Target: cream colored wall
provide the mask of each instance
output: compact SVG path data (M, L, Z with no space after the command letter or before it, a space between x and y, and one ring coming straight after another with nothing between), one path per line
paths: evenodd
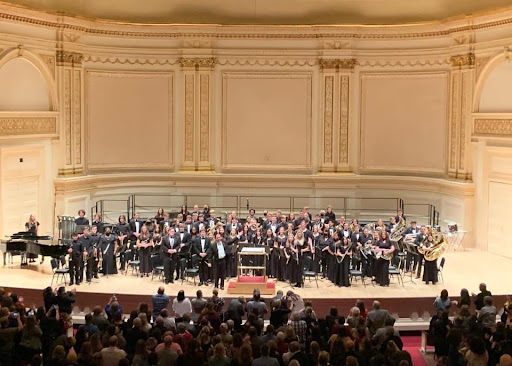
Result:
M103 23L39 13L0 5L0 29L0 72L18 57L30 62L45 83L49 104L46 112L0 111L0 148L41 149L42 182L38 187L40 216L49 228L54 214L75 214L80 207L88 210L98 199L123 198L135 193L203 194L213 206L217 195L347 196L356 201L361 197L400 197L408 203L433 203L441 213L441 225L455 222L475 236L475 246L484 249L491 248L487 215L499 201L489 201L498 191L489 192L489 182L503 173L506 163L490 169L489 147L508 154L511 115L493 113L510 111L505 92L509 86L508 41L512 34L512 11L436 24L379 28L370 27L188 26L161 25L139 26ZM0 168L1 184L8 183L11 168ZM16 231L11 228L2 222L0 234ZM0 84L0 104L8 99ZM14 188L1 193L2 204ZM316 199L319 206L325 205L325 199ZM25 213L21 208L18 222Z

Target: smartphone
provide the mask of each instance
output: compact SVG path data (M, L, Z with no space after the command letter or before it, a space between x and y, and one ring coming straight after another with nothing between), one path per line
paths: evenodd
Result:
M15 313L12 313L13 318L17 318L19 314L17 312L13 312Z
M54 306L55 309L59 309L59 307L56 303Z

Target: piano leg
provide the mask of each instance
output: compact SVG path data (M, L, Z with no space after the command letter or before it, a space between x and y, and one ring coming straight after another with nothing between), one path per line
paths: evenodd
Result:
M5 250L3 253L3 266L6 266L6 257L7 253Z

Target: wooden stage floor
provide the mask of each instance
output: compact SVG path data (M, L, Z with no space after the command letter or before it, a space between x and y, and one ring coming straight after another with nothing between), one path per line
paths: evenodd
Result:
M292 290L298 293L305 299L311 299L318 314L323 316L331 306L342 307L345 314L357 299L363 299L369 307L373 299L380 299L386 308L402 317L409 317L412 312L417 312L420 316L425 310L433 314L432 302L442 289L448 289L451 299L457 299L461 288L466 288L471 292L478 292L478 283L485 282L493 295L508 295L512 293L512 286L507 279L512 277L512 260L487 252L466 250L461 251L445 253L446 263L443 273L444 283L439 282L435 285L427 285L413 277L415 283L411 283L408 276L404 277L405 286L400 285L393 278L390 287L384 287L368 285L364 288L361 282L355 282L351 288L341 288L333 286L330 281L324 280L319 281L319 287L307 280L304 288L292 288L285 283L277 282L275 290ZM110 295L114 293L129 310L142 301L151 303L151 297L162 283L156 279L136 277L129 272L127 276L119 274L94 280L90 285L84 283L76 287L78 294L77 304L81 309L108 302ZM0 286L23 295L27 306L41 304L43 288L50 285L52 276L49 260L41 265L35 264L20 268L18 256L14 263L0 268ZM167 294L174 298L179 290L183 289L186 295L192 297L198 289L202 289L204 296L211 296L212 286L196 286L191 282L180 282L164 286ZM226 291L219 291L227 300L235 295L228 295ZM495 301L499 307L502 296Z

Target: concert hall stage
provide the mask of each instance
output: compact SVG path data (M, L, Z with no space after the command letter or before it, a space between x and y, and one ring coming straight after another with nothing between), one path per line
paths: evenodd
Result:
M444 281L434 285L427 285L413 277L415 283L411 283L409 276L404 277L404 287L393 278L390 287L373 286L369 283L365 288L359 280L349 288L338 288L326 280L319 280L319 289L314 282L310 282L306 279L305 288L298 289L277 281L276 290L292 290L298 293L305 299L313 299L313 306L319 316L324 316L331 306L337 306L343 314L348 314L349 309L354 305L356 299L364 299L368 308L374 299L379 299L387 309L403 318L408 318L414 311L421 316L425 310L432 314L434 310L432 304L435 297L446 287L452 300L457 300L461 288L466 288L471 292L478 292L478 283L485 282L490 290L496 297L495 303L499 309L503 303L503 295L512 294L512 287L506 279L512 277L512 260L486 252L469 250L445 253L446 263L443 273ZM82 309L98 304L106 304L112 294L116 294L125 311L133 309L141 302L151 303L151 297L162 283L156 279L136 277L129 272L127 276L120 274L94 280L91 284L83 283L79 286L74 286L77 290L77 305ZM4 267L0 267L0 285L9 291L16 292L24 296L26 306L42 305L42 289L50 285L52 276L49 258L42 264L32 264L20 269L18 256L15 262ZM167 295L174 297L180 289L185 290L185 294L190 297L195 296L196 290L201 289L205 297L211 296L213 286L194 286L193 282L179 282L165 286ZM227 291L218 291L227 300L235 296L227 295ZM54 283L54 287L63 285Z

